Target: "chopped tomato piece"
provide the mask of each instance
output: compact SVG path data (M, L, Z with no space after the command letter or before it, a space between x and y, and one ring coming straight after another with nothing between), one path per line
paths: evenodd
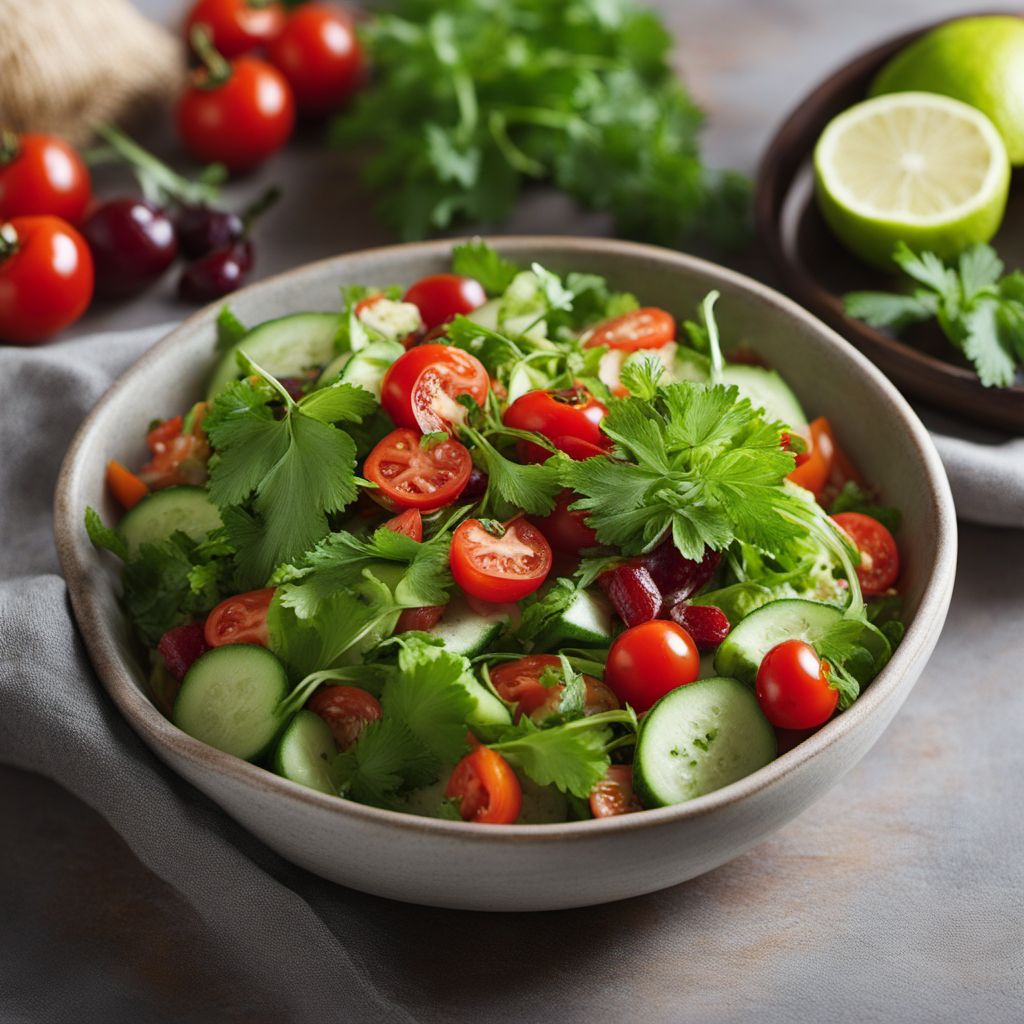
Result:
M863 593L867 596L878 596L893 586L899 576L900 566L898 546L890 531L880 522L868 515L856 512L843 512L831 518L849 535L860 552L861 561L857 568L857 574Z
M522 790L518 779L509 764L497 753L484 746L478 746L457 764L446 787L446 797L459 800L459 809L463 820L483 824L512 824L518 819L522 803Z
M229 598L217 605L210 613L205 623L204 632L206 642L211 648L231 644L253 644L267 647L269 642L267 623L267 614L275 593L275 588L268 587Z
M633 790L632 775L632 767L628 765L611 765L603 778L592 789L589 799L591 812L596 819L636 812L643 809Z
M423 528L421 512L417 509L409 509L387 521L384 525L385 528L408 537L418 542L423 542Z
M453 536L450 554L451 570L456 583L468 594L488 602L518 601L538 589L550 571L552 560L551 548L541 532L525 519L517 518L504 525L477 519L469 519L460 524Z
M342 685L323 686L311 696L307 703L307 708L317 714L328 724L339 748L344 750L353 745L368 724L379 719L382 713L381 705L370 693L357 687Z
M149 488L145 482L117 461L112 460L107 463L106 476L106 483L111 492L122 507L126 510L130 509L149 494Z
M601 324L591 330L584 344L586 348L605 346L614 349L629 351L660 348L676 339L676 324L674 318L667 311L654 307L646 307L632 311Z
M376 445L364 462L364 475L379 488L373 495L391 508L403 508L433 511L442 508L456 500L468 482L472 469L472 458L467 448L457 441L449 438L426 448L421 444L421 435L410 429L398 429L389 434Z

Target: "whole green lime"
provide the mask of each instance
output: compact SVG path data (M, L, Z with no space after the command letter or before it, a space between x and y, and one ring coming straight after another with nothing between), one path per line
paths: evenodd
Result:
M979 16L950 22L929 32L895 56L880 72L871 86L870 95L911 91L935 92L958 99L984 112L996 126L1005 141L1011 162L1015 165L1024 165L1024 18L1009 16Z

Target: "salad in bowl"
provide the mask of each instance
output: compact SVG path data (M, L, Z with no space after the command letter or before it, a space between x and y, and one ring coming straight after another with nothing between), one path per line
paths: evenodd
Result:
M181 730L211 746L339 799L421 815L487 824L548 823L625 814L682 803L740 780L850 706L886 664L900 638L898 511L880 504L824 418L809 420L784 379L745 347L722 351L712 291L696 310L657 309L590 272L557 275L539 264L518 266L478 241L454 247L452 269L400 288L381 281L343 289L343 311L301 313L246 326L225 307L218 321L220 354L204 400L154 422L146 435L150 459L133 469L111 461L106 482L125 512L115 526L88 508L85 523L92 541L124 561L121 605L151 660L151 698Z

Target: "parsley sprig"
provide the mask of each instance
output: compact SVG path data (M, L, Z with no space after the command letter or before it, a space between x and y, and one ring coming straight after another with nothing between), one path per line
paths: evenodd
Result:
M983 386L1005 387L1015 383L1018 368L1024 360L1024 273L1017 271L1003 277L1005 266L991 246L978 244L962 253L955 267L948 267L932 252L915 253L902 241L895 250L894 261L916 285L909 294L865 291L849 293L844 298L846 313L877 328L889 329L898 334L912 325L935 319L945 336L972 363Z

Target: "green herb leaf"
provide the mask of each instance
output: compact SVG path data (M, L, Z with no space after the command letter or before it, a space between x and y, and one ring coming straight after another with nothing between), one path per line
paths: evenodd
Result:
M105 524L97 511L90 506L85 509L85 526L91 542L98 548L109 551L123 561L128 561L128 551L126 543L116 531Z
M454 273L476 279L490 296L497 296L504 292L523 268L503 258L492 248L480 239L475 239L470 242L454 246L452 258L452 269Z
M852 481L848 481L843 487L830 506L829 514L834 515L844 512L858 512L869 516L881 523L891 532L895 533L899 529L902 519L902 515L899 509L893 507L878 505L869 494Z
M216 346L218 354L224 354L236 345L248 332L248 328L238 319L229 306L225 305L221 309L218 315L216 323L217 339Z

